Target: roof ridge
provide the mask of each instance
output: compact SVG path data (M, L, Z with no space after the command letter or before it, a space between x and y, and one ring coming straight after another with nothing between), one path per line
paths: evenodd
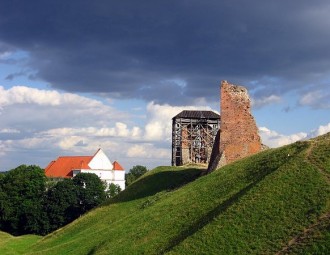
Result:
M94 154L92 157L95 157L96 156L98 152L102 150L103 149L99 148L98 149Z
M187 118L198 119L202 118L207 119L220 119L220 114L219 114L212 110L184 110L182 111L173 117L173 119L176 118Z
M116 161L113 161L112 165L113 163L113 170L124 170L124 169L119 162L115 160Z

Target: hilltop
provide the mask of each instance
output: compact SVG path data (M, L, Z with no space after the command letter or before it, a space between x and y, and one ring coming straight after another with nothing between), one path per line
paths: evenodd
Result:
M15 251L10 249L5 241L0 242L0 254L7 254L328 254L330 249L330 133L311 140L298 142L280 148L266 150L255 155L235 162L215 171L208 175L201 176L203 170L195 168L173 167L159 167L144 175L116 197L105 204L81 217L72 223L42 238L28 236L15 238L3 233L12 248L16 238L21 247ZM29 238L33 240L28 241L22 242Z

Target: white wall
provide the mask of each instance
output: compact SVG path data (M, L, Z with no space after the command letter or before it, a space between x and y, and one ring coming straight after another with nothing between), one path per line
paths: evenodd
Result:
M100 149L99 149L92 159L88 164L91 169L101 169L112 170L113 168L113 166L111 162L104 152Z
M94 170L88 169L82 169L82 171L80 172L87 173L93 173L97 175L101 180L115 180L114 171L110 170L96 170L92 169Z
M111 183L117 184L121 187L121 191L125 189L125 171L119 170L120 171L110 170L99 170L101 169L96 170L86 169L82 169L81 172L86 173L93 173L97 175L102 181L106 181L108 185Z
M125 171L123 170L116 170L118 171L114 171L114 180L116 180L112 183L117 184L121 187L121 190L124 190L125 188Z
M113 170L113 165L109 159L104 152L103 152L100 148L89 163L88 166L92 169L77 169L73 171L73 176L74 176L81 171L81 172L86 173L93 173L97 175L102 181L106 181L108 185L111 183L118 184L121 188L123 191L125 188L125 171L121 170Z
M119 180L117 181L121 180L124 180L125 182L125 171L123 170L116 170L118 171L114 171L114 180Z

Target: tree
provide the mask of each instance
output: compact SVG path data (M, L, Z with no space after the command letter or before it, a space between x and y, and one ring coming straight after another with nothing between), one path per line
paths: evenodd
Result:
M0 182L5 176L5 172L0 172Z
M6 222L9 217L11 213L11 205L7 195L3 187L3 183L2 179L4 178L0 178L0 229L3 229L6 224Z
M72 179L65 179L60 181L59 181L54 185L49 188L46 195L46 199L44 205L44 211L46 212L48 220L48 225L43 232L47 233L51 232L69 223L78 217L81 213L77 211L78 205L78 201L76 187L74 184Z
M0 209L1 213L0 222L1 229L14 235L17 235L33 233L39 233L41 225L45 224L45 216L42 209L43 202L45 191L45 184L46 178L43 169L34 165L28 166L22 165L9 171L0 181Z
M107 198L111 198L115 196L121 191L121 187L118 184L110 183L107 192L106 190L106 194Z
M39 234L43 235L55 230L67 224L77 218L82 214L102 203L106 198L105 185L95 174L85 173L80 173L72 179L66 179L55 182L54 179L49 186L45 177L44 170L37 166L30 166L22 165L9 171L0 177L0 229L14 235L31 234ZM119 192L118 187L111 189L111 195Z
M73 178L73 182L76 187L76 192L78 200L78 211L82 214L102 203L106 198L105 190L106 186L105 185L96 174L90 173L79 173Z
M134 166L130 169L129 173L125 175L126 186L128 186L137 179L148 171L146 167L145 166L137 165L135 166Z
M106 198L105 185L99 178L97 175L90 173L79 173L72 179L66 179L59 181L51 186L49 188L47 192L47 199L44 206L49 222L48 229L44 232L48 233L57 229L73 221L81 215L102 203Z

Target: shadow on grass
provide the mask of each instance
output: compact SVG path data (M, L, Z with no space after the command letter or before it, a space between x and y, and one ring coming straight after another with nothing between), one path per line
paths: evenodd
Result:
M133 183L115 197L106 203L105 205L109 203L116 203L125 202L154 195L159 192L163 191L168 190L168 191L176 189L188 183L193 181L202 175L206 171L201 169L189 168L191 169L176 170L172 170L164 171L153 174L148 175L139 179ZM103 246L106 242L106 240L91 249L87 254L91 255L95 254L98 248Z
M218 216L223 213L234 204L236 203L254 187L268 175L273 172L271 171L265 172L256 179L251 183L244 188L239 191L226 200L204 215L185 230L170 240L167 247L163 250L162 250L157 254L164 254L172 250L176 246L183 242L187 238L200 230L215 219Z
M123 192L119 193L116 197L112 199L109 203L113 203L124 202L146 197L151 196L159 192L167 190L173 190L178 188L198 178L202 174L203 170L191 168L192 169L176 170L172 170L164 171L148 175L139 179L126 188Z
M299 142L276 151L272 151L270 155L266 152L242 161L238 161L232 164L231 167L240 166L242 163L246 171L247 175L245 177L248 185L205 214L198 220L194 222L179 234L169 241L167 247L163 250L161 250L159 254L164 254L172 250L176 246L183 242L187 238L200 230L213 221L217 217L225 212L229 208L236 203L266 177L284 165L289 165L291 162L299 160L299 155L309 147L308 143L302 142Z

